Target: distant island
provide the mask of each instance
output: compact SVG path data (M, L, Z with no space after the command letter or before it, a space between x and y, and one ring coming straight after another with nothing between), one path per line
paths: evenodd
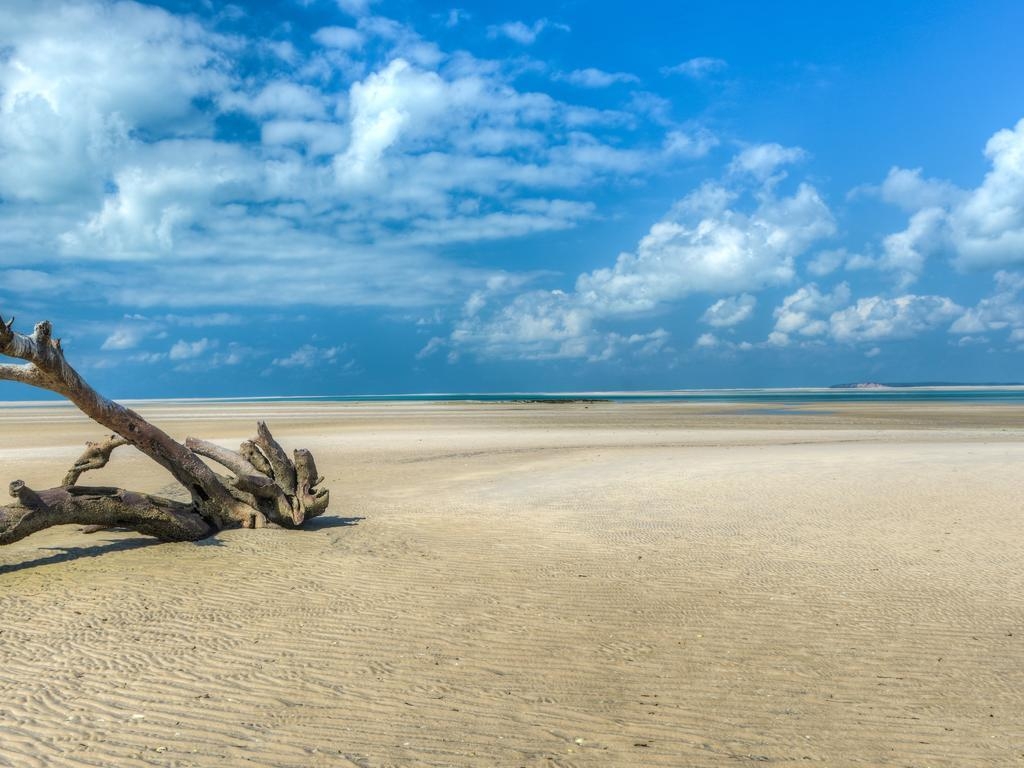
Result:
M984 382L980 383L974 382L970 383L960 382L929 381L925 382L905 382L891 383L865 382L847 383L830 385L829 389L877 389L900 388L943 387L999 387L1024 386L1021 382Z

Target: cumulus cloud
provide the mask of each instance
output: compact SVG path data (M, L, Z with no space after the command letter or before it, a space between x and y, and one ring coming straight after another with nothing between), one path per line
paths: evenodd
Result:
M221 106L228 110L235 109L261 117L273 116L288 119L322 118L326 115L324 98L317 90L307 85L300 85L284 80L275 80L268 83L255 93L249 94L239 92L227 94L220 99Z
M837 249L830 249L819 252L816 256L807 263L807 270L813 275L817 277L822 277L832 273L838 269L849 260L850 254L843 248Z
M815 283L811 283L800 288L793 293L785 297L781 305L774 310L775 324L770 341L776 345L788 343L791 336L814 337L825 335L830 329L828 318L829 314L848 303L850 298L850 289L846 283L841 283L830 292L822 292Z
M187 360L199 357L212 348L216 346L216 342L204 337L204 338L191 342L180 340L173 345L169 350L168 355L171 360Z
M765 195L750 213L736 207L737 194L712 182L678 202L669 216L652 226L633 253L621 254L614 266L580 275L575 290L591 306L604 313L631 313L645 311L692 293L758 289L787 282L794 276L794 260L811 244L834 233L834 223L829 209L813 186L801 184L792 196L778 197Z
M834 313L830 319L830 334L839 342L857 342L912 338L920 334L948 323L964 311L948 297L929 295L918 295L908 294L893 298L873 297L859 299L854 305Z
M673 66L662 68L662 75L670 75L679 74L694 79L702 79L710 75L724 70L727 66L727 62L723 59L710 57L695 57Z
M922 168L908 169L893 166L878 191L881 199L909 211L946 206L952 204L963 196L962 191L954 185L947 181L922 178Z
M702 321L714 327L730 327L740 324L751 317L757 302L755 297L746 293L739 295L720 299L710 306L701 317Z
M786 297L774 311L775 325L766 342L767 346L786 346L797 341L803 344L825 340L851 344L912 338L950 323L963 313L963 309L950 299L942 296L907 294L895 297L872 296L859 298L851 304L851 289L845 281L826 292L813 283L805 285Z
M911 212L906 229L883 238L881 256L868 264L880 269L894 272L903 286L913 282L924 270L927 259L935 253L948 252L953 266L964 270L1004 267L1024 262L1024 118L1012 129L1000 130L990 138L985 147L985 155L991 163L991 168L978 188L963 190L946 181L923 178L921 169L893 168L877 191L882 199Z
M926 208L913 214L905 230L886 236L882 242L883 253L876 264L882 269L895 272L899 275L901 285L908 285L916 280L918 276L923 270L927 254L935 249L941 241L946 214L941 208Z
M712 333L708 332L700 335L695 342L695 347L703 349L712 349L720 345L720 340Z
M1024 118L1012 129L1001 130L991 137L985 146L985 155L993 165L980 186L970 191L950 212L949 227L955 252L955 263L962 268L978 268L1011 265L1024 262Z
M529 291L487 315L478 309L458 323L450 341L456 346L472 349L485 357L573 357L592 358L607 336L598 326L608 319L634 317L667 307L692 294L748 291L786 283L795 276L795 260L814 243L835 232L831 213L815 188L802 182L791 196L777 196L770 183L751 190L709 181L677 203L667 217L653 225L633 252L620 254L614 265L578 275L573 291ZM723 304L721 315L742 315L751 298L740 298L731 306Z
M735 156L729 166L730 171L737 174L749 174L760 181L765 182L772 178L783 166L805 160L808 154L800 147L785 147L776 143L768 143L748 146Z
M1004 271L998 271L995 276L995 290L991 296L981 299L975 307L969 308L950 326L950 332L958 334L977 334L994 331L1011 330L1011 335L1024 328L1024 304L1021 300L1021 293L1024 289L1024 274Z
M212 122L194 110L195 100L214 96L229 87L231 80L226 54L234 46L231 40L210 32L197 23L156 8L127 3L80 3L72 4L41 4L34 9L8 13L0 37L0 47L6 54L0 58L0 198L53 204L102 194L108 167L135 145L134 131L165 137L212 129Z
M129 327L122 327L113 331L103 342L101 346L101 350L124 350L136 347L146 336L145 329Z

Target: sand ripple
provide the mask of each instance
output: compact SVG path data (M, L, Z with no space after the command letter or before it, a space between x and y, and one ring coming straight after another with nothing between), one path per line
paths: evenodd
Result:
M54 530L0 552L0 766L726 766L730 765L1005 766L1024 763L1024 529L1019 510L1024 442L1015 435L952 431L878 434L862 430L777 431L629 429L616 409L602 422L514 423L503 410L480 406L461 451L447 421L409 423L409 413L379 415L352 431L343 419L274 430L286 442L313 444L336 498L334 513L310 532L229 532L201 545L152 545L127 534ZM209 421L193 431L226 441L247 433L242 424ZM167 480L126 458L112 473L138 467L139 482L157 487Z

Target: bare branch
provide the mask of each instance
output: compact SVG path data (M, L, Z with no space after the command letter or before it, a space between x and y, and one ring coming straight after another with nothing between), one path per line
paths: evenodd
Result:
M265 422L259 421L257 425L258 434L253 441L262 451L271 465L274 478L286 493L290 495L295 494L296 484L296 471L284 450L273 437Z
M245 440L240 447L240 454L256 468L262 473L270 477L274 476L273 469L266 457L259 449L254 442L250 440Z
M247 483L255 487L265 487L275 484L272 479L260 471L239 454L208 441L195 438L187 437L184 444L194 453L211 459L232 471L237 476L241 478L248 478Z
M109 527L125 527L167 541L194 541L210 535L215 531L195 510L193 505L115 488L62 487L40 491L36 496L42 503L37 507L19 505L0 507L0 545L15 542L33 533L56 525L73 524Z
M6 380L20 383L39 388L46 388L46 381L42 374L34 364L27 363L22 365L6 364L0 364L0 380Z
M81 474L87 471L103 468L108 462L113 451L117 448L129 444L126 439L112 434L102 442L88 442L86 450L76 461L65 477L61 484L66 487L75 485Z
M44 509L46 505L36 492L31 489L21 480L15 480L10 483L9 488L9 492L12 497L18 500L21 504L30 509L37 510Z

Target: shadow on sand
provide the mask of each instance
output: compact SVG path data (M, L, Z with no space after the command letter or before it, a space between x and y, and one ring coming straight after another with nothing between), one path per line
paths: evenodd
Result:
M81 559L97 557L110 553L163 545L167 543L148 537L113 540L92 546L80 547L47 547L42 550L55 553L23 562L5 565L0 564L0 575L17 572L22 570ZM359 523L364 517L339 517L321 516L307 522L300 528L286 533L290 534L321 531L333 528L353 526ZM194 542L194 546L213 547L225 546L216 535Z
M343 517L321 516L312 519L304 523L302 527L293 532L313 532L332 528L352 526L356 525L361 521L365 519L364 517Z
M19 563L4 565L0 565L0 575L30 568L60 563L79 559L96 557L112 552L123 551L159 545L164 543L149 537L117 540L86 547L45 547L43 551L51 551L55 553Z

